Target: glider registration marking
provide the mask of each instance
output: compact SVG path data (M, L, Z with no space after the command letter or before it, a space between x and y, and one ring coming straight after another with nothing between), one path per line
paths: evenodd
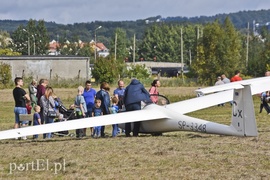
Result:
M206 133L207 132L206 129L206 124L200 124L192 122L191 121L189 125L186 121L178 121L179 129L183 130L188 129L192 131L198 132L202 132Z

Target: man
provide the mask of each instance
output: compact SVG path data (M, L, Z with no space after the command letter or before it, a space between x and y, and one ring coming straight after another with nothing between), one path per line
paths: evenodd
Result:
M221 85L225 83L222 81L220 75L219 77L218 75L217 80L215 83L215 87L217 85Z
M123 108L124 104L124 97L125 89L123 80L119 80L118 83L118 88L115 89L113 93L113 94L118 100L118 104L119 110L122 110L124 107Z
M22 114L27 114L26 104L26 100L30 101L30 97L29 96L22 87L23 87L23 79L21 77L17 77L14 79L15 85L16 86L13 90L13 95L15 102L15 106L14 110L15 116L15 122L14 127L15 129L20 127L20 120L19 115ZM28 122L22 122L22 126L26 126ZM26 139L26 137L23 137L23 139Z
M141 101L148 102L152 102L150 98L149 92L146 90L139 80L135 79L132 79L130 83L126 88L124 96L124 102L126 110L127 111L141 110ZM134 122L133 135L133 136L137 137L139 132L140 126L140 122ZM125 126L125 131L126 137L130 137L131 127L131 123L126 123Z
M221 79L220 75L219 77L218 75L217 80L215 83L215 86L219 85L223 85L224 83ZM219 106L224 106L224 103L220 104L217 105Z
M225 84L226 84L231 82L229 78L227 78L225 74L222 74L221 76L222 80L224 83ZM230 104L233 105L233 101L230 101Z
M241 71L237 70L236 69L235 74L231 79L231 82L240 81L243 79L240 77L240 72Z
M114 96L118 99L118 103L117 105L120 112L123 111L125 111L124 102L124 95L125 91L124 82L123 80L119 80L118 83L118 88L115 89L113 93ZM120 128L118 128L118 133L120 133ZM122 133L124 133L124 130L122 130Z
M225 76L227 75L223 74L221 76L222 80L224 83L225 84L230 83L230 79Z
M267 114L270 114L270 106L267 104L269 103L270 91L266 91L266 92L261 93L261 101L260 110L259 112L261 113L263 108L266 110ZM265 76L270 76L270 71L266 71L265 74Z
M96 90L92 88L90 79L85 82L85 86L83 94L82 94L84 98L86 103L87 109L86 117L92 117L92 110L94 106L94 102L96 94ZM91 126L90 130L91 132L91 137L93 134L93 129ZM86 134L86 127L84 130L84 137Z

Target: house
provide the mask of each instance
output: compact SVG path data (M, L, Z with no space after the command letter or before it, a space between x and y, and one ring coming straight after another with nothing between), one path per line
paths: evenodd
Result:
M107 47L102 43L96 43L96 45L95 46L95 42L93 40L89 42L90 46L94 49L96 46L97 53L98 56L101 57L105 57L109 55L109 51ZM60 46L60 45L57 41L53 40L49 43L49 51L48 55L60 55L60 52L56 50L59 50ZM85 43L80 40L78 40L80 41L73 43L77 46L81 48L82 48L88 43ZM66 44L70 44L70 43L67 39ZM67 47L67 45L62 46L65 47Z
M48 55L59 55L60 54L58 50L57 52L57 48L61 47L60 46L58 42L54 40L52 40L49 44L49 50Z
M109 51L107 47L102 43L96 43L96 47L98 56L101 57L107 57L109 55Z

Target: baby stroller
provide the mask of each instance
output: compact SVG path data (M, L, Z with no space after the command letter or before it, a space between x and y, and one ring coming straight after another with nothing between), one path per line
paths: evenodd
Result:
M71 119L76 119L76 113L74 109L67 109L62 103L58 97L57 100L55 98L55 102L56 100L58 102L57 109L59 113L58 118L57 117L54 121L55 123L64 121L73 120ZM53 134L61 137L68 136L72 137L76 135L73 133L69 133L69 131L68 130L64 130L66 131L54 132Z

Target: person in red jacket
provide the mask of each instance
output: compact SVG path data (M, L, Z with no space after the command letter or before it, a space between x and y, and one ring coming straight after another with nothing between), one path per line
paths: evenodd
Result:
M241 71L237 70L236 69L235 74L231 79L231 82L240 81L243 79L240 77L240 72Z

